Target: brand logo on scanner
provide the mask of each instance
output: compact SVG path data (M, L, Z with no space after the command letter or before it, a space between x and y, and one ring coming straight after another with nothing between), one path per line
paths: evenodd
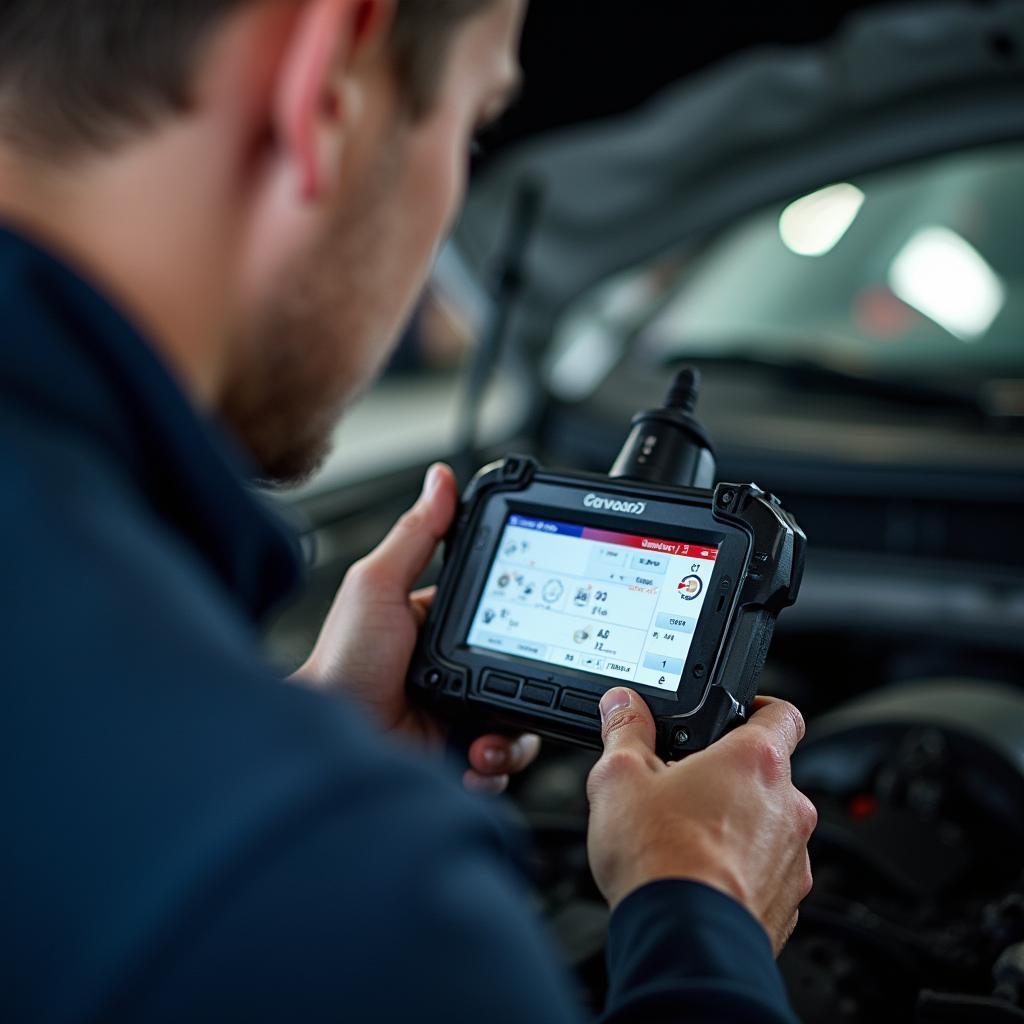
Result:
M601 510L640 516L644 514L646 507L646 502L632 502L609 498L605 498L589 492L582 501L586 507Z

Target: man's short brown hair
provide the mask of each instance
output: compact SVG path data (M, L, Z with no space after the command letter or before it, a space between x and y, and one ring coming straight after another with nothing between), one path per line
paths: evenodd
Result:
M189 109L192 77L205 40L223 17L245 4L262 0L0 0L0 137L20 146L48 152L108 148L132 133L150 126L165 114ZM399 0L391 37L395 66L412 114L418 117L429 111L445 63L449 41L459 23L488 6L494 0Z

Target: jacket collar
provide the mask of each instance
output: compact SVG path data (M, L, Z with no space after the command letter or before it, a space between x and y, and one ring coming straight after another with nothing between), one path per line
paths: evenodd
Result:
M119 311L80 275L20 235L0 227L0 399L72 431L76 439L98 445L122 466L159 516L194 547L251 618L258 621L296 586L301 576L298 544L294 535L249 484L252 467L226 434L196 411L148 343Z

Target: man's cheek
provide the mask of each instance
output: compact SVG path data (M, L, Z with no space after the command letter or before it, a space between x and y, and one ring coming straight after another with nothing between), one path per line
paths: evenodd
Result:
M444 122L432 139L432 145L421 150L416 176L411 184L415 192L411 202L421 231L425 254L428 260L454 223L462 203L467 182L468 166L467 131L453 118Z

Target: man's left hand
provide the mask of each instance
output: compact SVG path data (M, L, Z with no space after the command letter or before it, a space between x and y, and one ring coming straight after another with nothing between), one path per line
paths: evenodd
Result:
M442 724L408 702L404 682L417 638L434 596L434 589L409 593L450 527L459 500L454 475L448 466L436 465L428 472L421 496L374 551L349 568L311 656L292 679L322 691L344 695L366 706L385 729L409 734L429 746L441 746L444 736ZM507 787L509 774L523 770L538 756L540 739L528 733L515 738L495 734L478 737L469 748L469 767L463 779L467 788L498 794Z

